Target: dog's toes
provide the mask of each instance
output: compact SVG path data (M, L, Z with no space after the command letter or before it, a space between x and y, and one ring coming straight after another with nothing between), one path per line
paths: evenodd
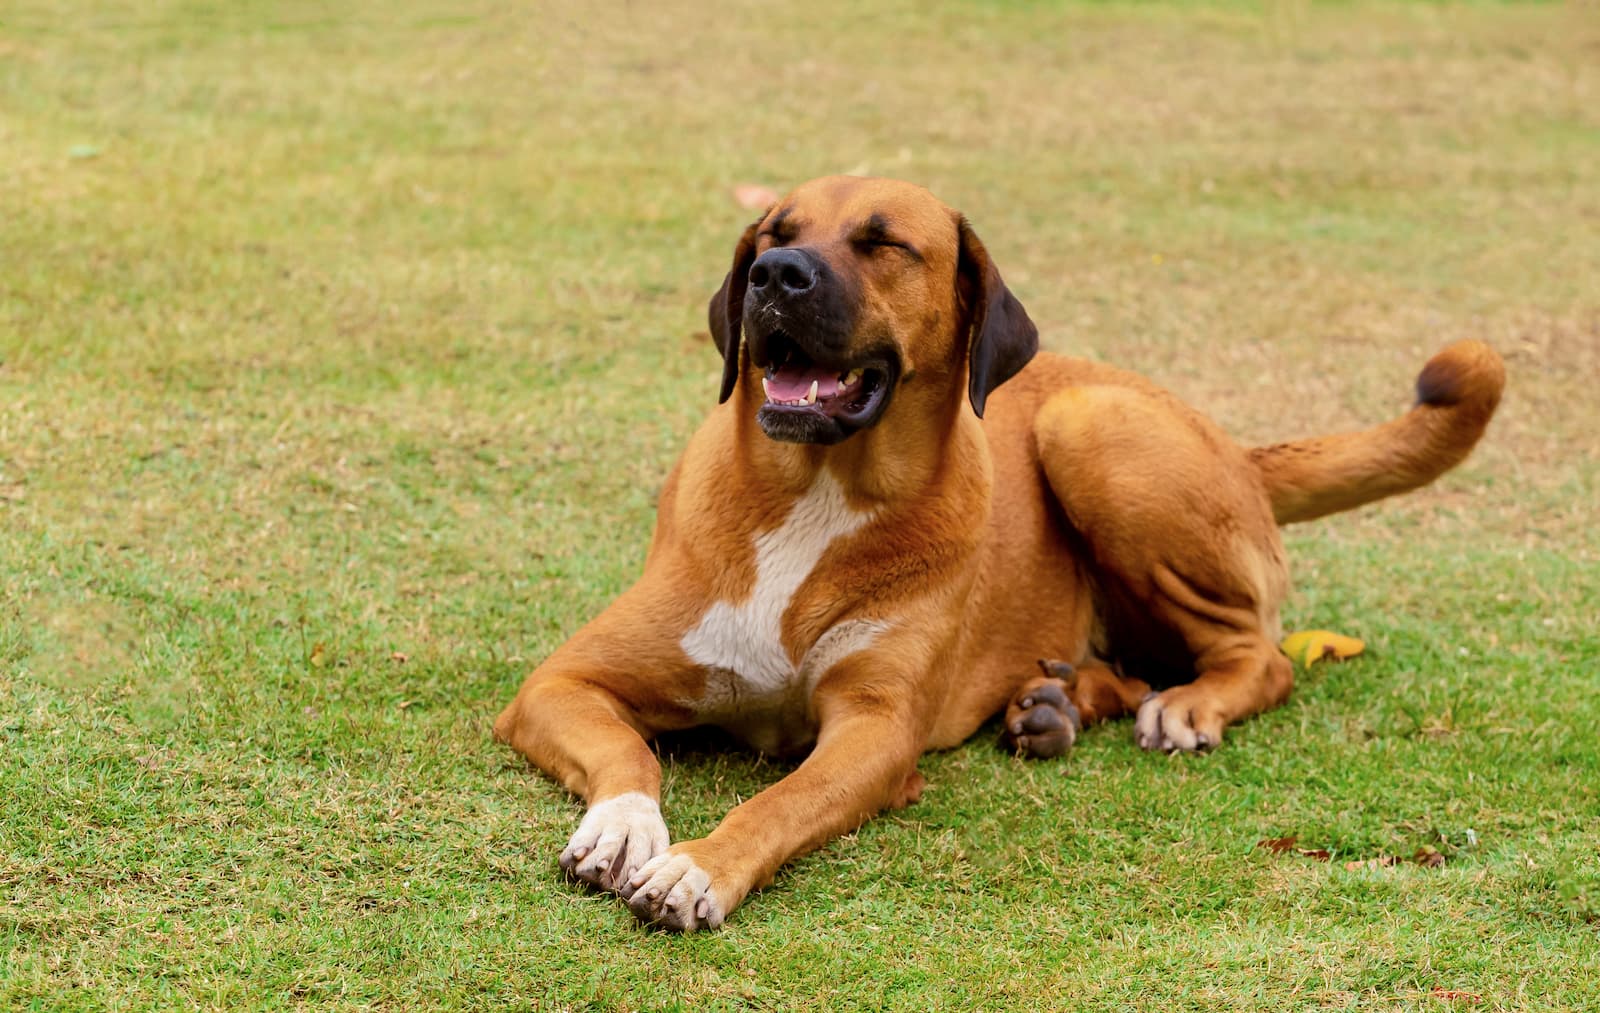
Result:
M1220 715L1204 696L1185 686L1148 696L1139 709L1135 722L1135 741L1142 749L1170 752L1206 752L1221 743L1225 724Z
M616 891L640 868L668 847L669 836L656 802L639 793L631 793L599 802L589 809L560 858L560 866L573 877L604 890Z
M669 851L657 856L640 869L623 885L622 892L634 914L642 921L680 932L719 928L727 912L712 888L712 876L687 853Z
M1082 724L1080 713L1068 697L1068 682L1055 675L1036 677L1024 684L1015 695L1006 712L1003 736L1005 745L1014 752L1032 758L1051 758L1065 753L1074 745Z

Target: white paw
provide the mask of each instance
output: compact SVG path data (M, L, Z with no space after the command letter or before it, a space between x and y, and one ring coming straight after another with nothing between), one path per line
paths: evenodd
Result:
M656 802L639 792L631 792L596 803L590 807L560 858L560 866L575 877L607 890L616 890L653 858L665 851L669 844L669 834Z
M680 931L719 928L723 922L726 910L711 891L711 876L688 855L667 852L658 856L640 869L625 884L620 893L629 900L629 907L640 919Z
M1212 711L1205 700L1185 685L1147 697L1139 708L1135 723L1135 742L1142 748L1149 750L1196 752L1208 750L1218 745L1222 739L1223 722Z

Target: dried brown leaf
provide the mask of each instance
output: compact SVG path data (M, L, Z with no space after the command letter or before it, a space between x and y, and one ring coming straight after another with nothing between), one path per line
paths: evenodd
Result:
M1436 987L1429 992L1432 998L1447 1000L1463 1000L1474 1003L1482 1001L1482 995L1468 991Z
M1297 838L1292 836L1260 840L1256 846L1270 851L1274 854L1282 854L1291 851L1305 857L1320 861L1330 861L1331 853L1325 849L1305 849L1297 847Z
M1417 864L1430 868L1443 867L1446 863L1446 857L1435 848L1426 845L1418 848L1413 857Z

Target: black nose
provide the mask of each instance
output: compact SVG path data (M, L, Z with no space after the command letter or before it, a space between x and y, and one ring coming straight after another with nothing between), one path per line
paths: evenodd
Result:
M805 294L816 286L820 274L816 262L807 252L795 249L773 249L764 253L754 261L748 276L749 288L752 294L770 297L781 295L793 297Z

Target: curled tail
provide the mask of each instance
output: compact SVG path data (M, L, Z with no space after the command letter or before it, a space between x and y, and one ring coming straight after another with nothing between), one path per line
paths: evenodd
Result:
M1468 340L1451 344L1431 358L1416 379L1417 403L1407 414L1373 429L1254 448L1248 453L1262 475L1277 523L1283 525L1339 512L1426 485L1462 461L1480 439L1499 402L1505 382L1505 368L1498 354L1482 342Z

